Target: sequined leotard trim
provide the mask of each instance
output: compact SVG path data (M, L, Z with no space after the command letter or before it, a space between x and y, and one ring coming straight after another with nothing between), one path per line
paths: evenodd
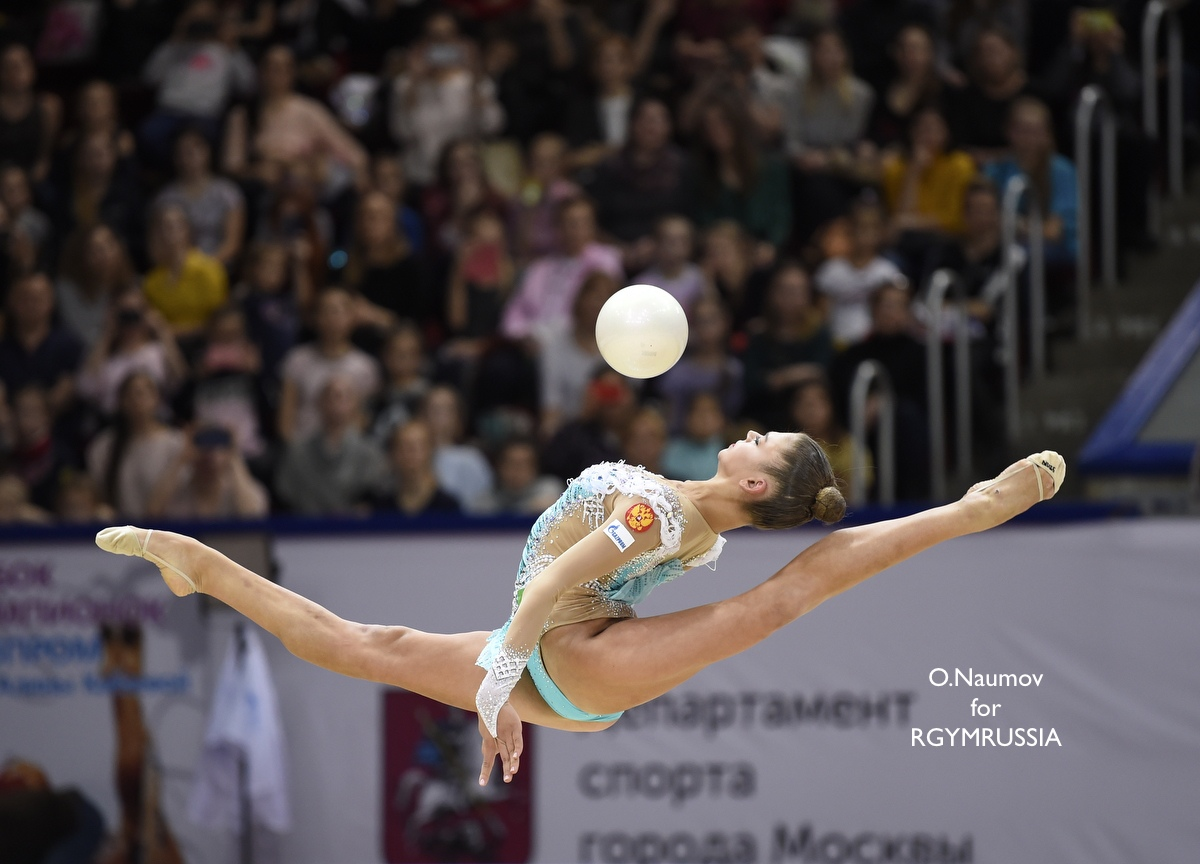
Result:
M616 493L646 501L661 522L660 544L634 557L612 572L580 585L565 594L544 623L541 633L561 624L596 618L634 616L632 606L646 597L655 587L678 577L687 568L713 563L721 552L725 539L712 533L702 519L697 519L686 544L683 537L689 521L679 494L664 479L640 467L619 463L602 463L592 467L570 483L561 498L539 518L532 529L519 566L509 621L492 633L476 664L490 671L476 701L485 722L497 714L538 645L513 645L508 633L526 586L564 551L555 547L558 533L582 521L585 532L598 529L610 515L611 496ZM566 699L555 687L553 693L544 693L552 707ZM679 556L684 545L689 556L684 561ZM557 620L560 612L567 620Z

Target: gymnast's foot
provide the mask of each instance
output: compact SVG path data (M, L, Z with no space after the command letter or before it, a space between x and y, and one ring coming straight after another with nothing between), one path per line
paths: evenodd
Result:
M169 589L178 597L203 591L198 574L198 569L195 565L197 548L201 545L192 538L170 532L125 526L102 529L96 536L96 544L102 549L112 553L144 558L158 567Z
M993 524L999 524L1028 509L1035 504L1053 497L1064 481L1066 474L1065 460L1055 451L1043 451L1020 460L1007 468L994 479L975 484L964 497L964 501L983 500L988 502L988 508L998 520Z

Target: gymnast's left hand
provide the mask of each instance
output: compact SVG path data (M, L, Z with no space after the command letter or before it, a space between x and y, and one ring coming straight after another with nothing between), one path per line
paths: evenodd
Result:
M523 748L522 723L517 711L507 702L500 710L497 720L497 735L494 739L488 731L482 717L479 718L479 728L482 739L481 747L483 762L479 780L481 786L487 785L494 761L499 755L504 776L504 782L511 782L519 768L519 761Z

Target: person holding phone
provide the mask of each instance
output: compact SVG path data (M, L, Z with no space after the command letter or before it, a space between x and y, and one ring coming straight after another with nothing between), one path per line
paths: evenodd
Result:
M412 183L423 186L434 182L440 153L448 143L459 138L491 135L499 132L505 122L505 111L498 100L495 83L482 72L477 44L461 36L455 18L447 11L437 11L426 20L423 38L408 51L406 71L394 81L390 132L405 154L405 167Z
M268 492L250 473L230 430L222 426L206 425L198 428L186 439L186 443L161 477L152 494L147 507L147 515L175 519L238 519L263 517L268 513Z
M139 132L140 156L151 161L154 167L165 170L169 167L174 139L181 129L192 125L201 130L211 145L215 145L221 128L222 116L235 97L249 95L255 84L256 76L252 60L234 43L221 39L220 10L215 0L195 0L184 7L177 20L172 38L162 43L149 59L143 73L145 81L158 89L156 110L143 124Z

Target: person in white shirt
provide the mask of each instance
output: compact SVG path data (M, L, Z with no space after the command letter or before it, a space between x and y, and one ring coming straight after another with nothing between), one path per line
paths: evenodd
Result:
M896 265L880 255L886 220L881 206L876 200L862 199L853 206L850 213L850 250L847 256L830 258L816 272L815 283L819 298L825 309L835 344L839 349L858 342L868 335L871 328L869 301L872 294L880 285L904 279Z
M652 266L636 276L635 283L653 285L666 291L674 297L689 314L694 303L705 293L706 279L700 267L691 261L695 244L695 226L685 217L677 215L668 215L659 220L655 233L655 250Z
M477 45L460 35L454 17L446 12L436 12L426 20L424 39L410 49L407 56L407 70L394 80L390 132L405 153L405 166L411 183L426 186L435 180L438 161L445 146L455 139L489 135L499 132L505 121L505 111L498 100L494 82L482 74Z

